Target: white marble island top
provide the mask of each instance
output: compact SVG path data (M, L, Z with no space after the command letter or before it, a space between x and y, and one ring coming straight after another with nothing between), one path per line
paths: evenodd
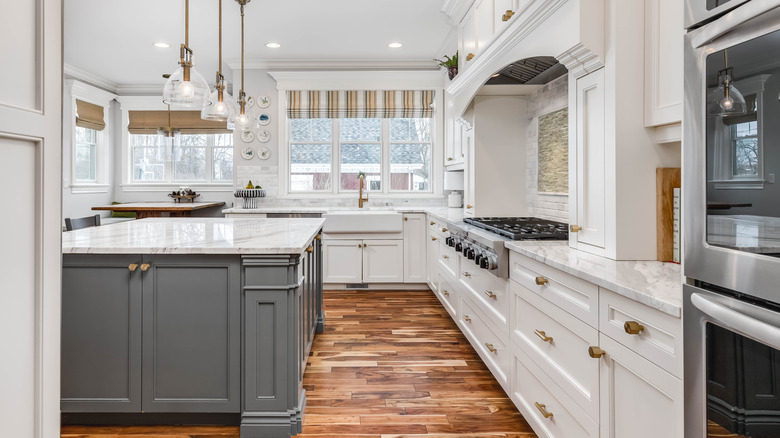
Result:
M749 252L763 254L780 253L780 218L749 215L707 215L707 240L709 244Z
M680 317L682 312L682 291L683 279L680 265L653 261L616 261L570 248L568 242L554 241L515 241L504 243L507 248L602 287L676 317Z
M117 223L109 225L82 229L63 233L62 254L298 254L304 251L323 225L324 219L202 218L190 217L186 218L151 218Z

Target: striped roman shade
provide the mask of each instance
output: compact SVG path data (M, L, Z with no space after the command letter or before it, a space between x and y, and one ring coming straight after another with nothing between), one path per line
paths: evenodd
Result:
M352 91L336 90L326 91L304 90L292 90L287 92L287 112L288 118L297 119L334 118L429 118L433 117L433 111L431 107L434 97L434 90L386 90Z

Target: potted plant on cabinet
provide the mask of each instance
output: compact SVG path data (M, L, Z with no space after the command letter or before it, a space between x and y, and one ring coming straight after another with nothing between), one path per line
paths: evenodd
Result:
M444 59L433 59L441 66L447 68L448 72L449 79L451 80L457 75L458 71L458 51L451 57L447 55L444 56Z

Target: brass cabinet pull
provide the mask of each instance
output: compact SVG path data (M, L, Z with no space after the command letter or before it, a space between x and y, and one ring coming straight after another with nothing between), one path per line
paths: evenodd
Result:
M547 336L545 331L535 330L534 329L534 333L544 342L550 342L550 344L553 340L553 337Z
M445 290L442 292L445 296L449 296L449 292Z
M367 244L365 243L363 243L363 248L367 247Z
M138 264L130 264L128 267L128 269L132 272L133 272L138 268Z
M497 349L492 345L494 344L489 343L485 343L485 345L489 351L493 353L497 352Z
M506 22L507 21L514 15L514 11L510 10L506 10L506 12L503 16L502 14L502 21Z
M150 267L150 265L149 263L145 263L141 265L140 268L143 272L147 271Z
M582 230L582 227L575 225L571 225L570 227L570 231L574 233L576 233Z
M443 232L447 232L448 231L447 228L442 228L441 231Z
M470 278L471 276L472 275L468 272L463 272L462 276L463 275L465 277Z
M432 242L433 241L436 241L438 239L435 237L431 237Z
M452 161L455 159L451 157L448 157L447 159L448 161Z
M644 326L635 321L626 321L624 324L624 329L627 334L633 335L637 335L644 330Z
M320 239L321 241L321 234L319 234L314 238L319 241Z
M595 358L597 359L603 357L606 352L602 349L596 346L590 346L588 349L588 354L589 354L591 358Z
M363 247L362 246L362 244L360 243L356 246L359 248Z
M535 279L535 283L538 285L544 285L549 283L549 280L546 278L542 276L537 276Z
M436 223L434 221L430 221L430 225L435 225Z
M497 299L497 295L491 291L485 290L484 292L488 297L493 299Z
M404 217L404 221L408 221L409 220L408 217Z
M465 208L469 209L473 208L473 206L469 204L465 206L467 207Z
M546 406L545 404L541 404L537 402L534 403L535 406L545 418L549 418L553 417L553 413L547 411Z
M469 61L474 58L475 55L472 53L468 53L467 58L466 56L466 61Z
M306 250L308 253L312 253L313 251L313 246L308 246Z
M468 322L471 322L471 317L468 317L470 316L464 314L463 317L464 320Z
M449 256L445 255L441 256L445 259L449 259Z

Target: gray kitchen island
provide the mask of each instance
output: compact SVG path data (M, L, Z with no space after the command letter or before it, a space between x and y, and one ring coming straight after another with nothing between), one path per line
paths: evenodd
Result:
M302 384L303 374L315 333L323 329L321 248L319 238L324 219L149 218L63 233L62 344L62 410L64 423L121 424L241 423L241 437L284 437L300 433L306 397Z

